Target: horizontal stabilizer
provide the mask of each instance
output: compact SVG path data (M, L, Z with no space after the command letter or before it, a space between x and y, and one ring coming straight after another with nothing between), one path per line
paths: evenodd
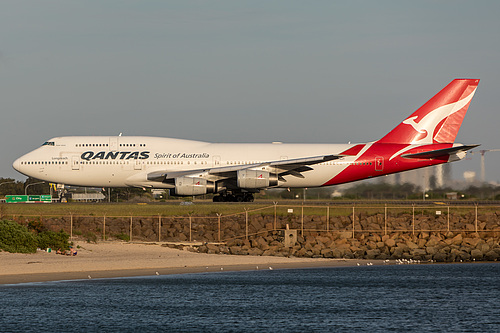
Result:
M448 156L454 154L456 154L460 152L464 152L479 146L479 143L474 145L467 145L459 146L448 148L429 151L425 152L409 154L404 154L400 156L406 158L427 159L431 159Z

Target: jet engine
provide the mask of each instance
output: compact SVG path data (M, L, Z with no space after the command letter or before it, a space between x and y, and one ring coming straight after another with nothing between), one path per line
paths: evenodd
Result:
M205 179L201 178L191 177L176 177L175 180L175 188L171 190L172 195L184 196L201 195L209 193L216 193L216 186L215 182L209 181Z
M245 169L237 171L237 184L239 188L265 188L271 186L276 186L278 183L278 177L276 174L272 174L266 171L258 170L253 170Z

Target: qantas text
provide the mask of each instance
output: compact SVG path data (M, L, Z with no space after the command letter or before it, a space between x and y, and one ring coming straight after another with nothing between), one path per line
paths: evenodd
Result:
M113 160L118 159L124 160L135 159L135 160L140 159L148 159L150 152L146 151L138 152L140 151L130 152L107 152L103 151L95 153L91 151L87 151L81 154L81 159L85 160L106 159L106 160L111 159Z

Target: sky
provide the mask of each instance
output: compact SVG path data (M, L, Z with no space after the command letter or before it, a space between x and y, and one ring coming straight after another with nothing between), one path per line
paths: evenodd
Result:
M5 0L0 3L0 177L24 180L12 167L12 161L53 137L71 135L137 135L170 137L215 142L255 142L328 143L364 142L378 140L455 78L480 78L481 82L456 140L462 143L482 143L481 149L498 149L500 116L497 99L500 94L500 1L494 1L257 1L175 1L151 0L131 1ZM463 179L463 171L470 170L480 174L480 154L472 154L465 160L453 164L453 178ZM500 152L488 152L486 156L486 179L500 182Z

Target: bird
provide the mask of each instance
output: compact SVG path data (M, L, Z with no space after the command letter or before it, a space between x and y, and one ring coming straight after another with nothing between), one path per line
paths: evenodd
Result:
M221 267L221 271L223 271L223 267Z
M270 266L269 265L269 270L273 270L274 269Z
M91 279L91 277L92 276L88 275L88 279Z
M160 275L159 272L155 272L156 275Z
M357 263L357 266L360 266L360 263Z

